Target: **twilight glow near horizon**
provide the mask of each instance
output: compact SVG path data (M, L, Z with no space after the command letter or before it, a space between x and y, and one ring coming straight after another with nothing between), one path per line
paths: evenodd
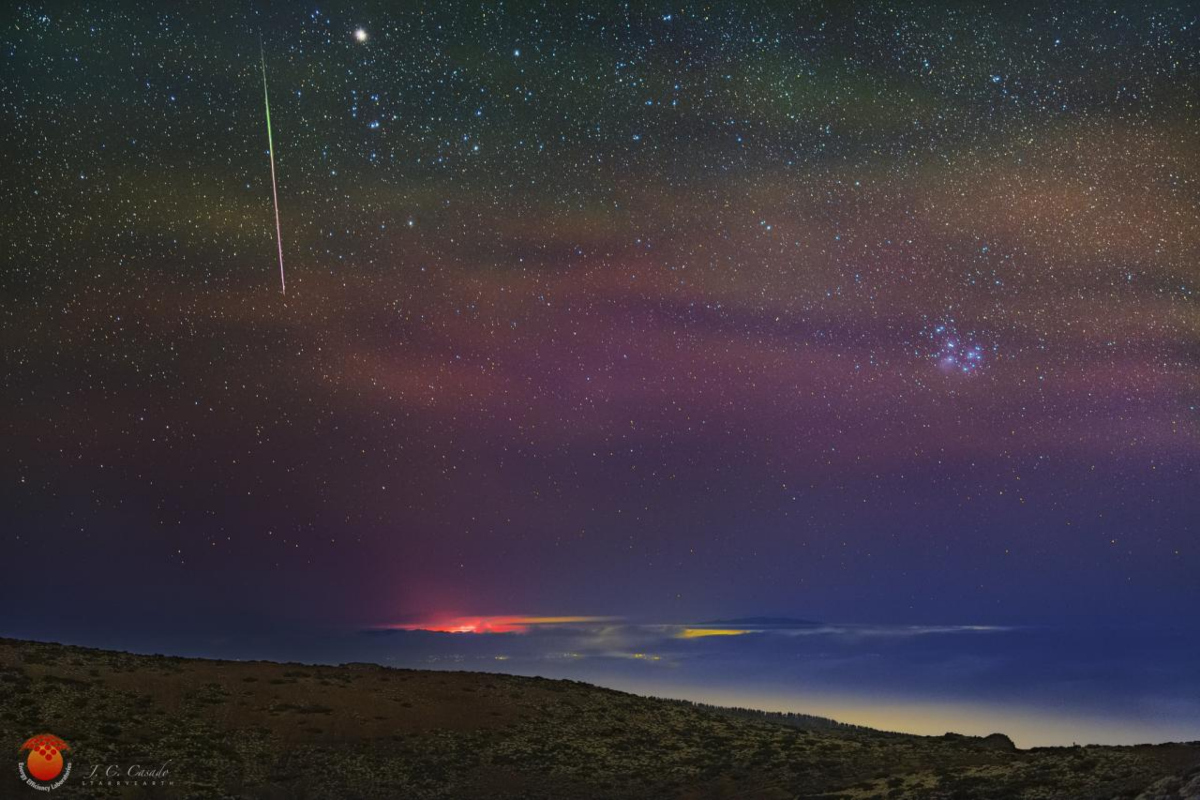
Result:
M5 606L25 608L16 635L235 629L239 626L474 630L549 642L563 626L670 626L669 645L742 649L771 638L713 621L766 616L885 626L1193 625L1200 599L1200 420L1199 21L1187 6L1070 3L1047 12L896 4L610 5L575 12L553 3L320 3L249 14L244 3L194 9L121 2L74 6L23 4L4 14L0 115L10 159L4 183L0 496ZM284 252L277 255L259 59L260 31L268 70ZM287 259L287 296L276 273Z

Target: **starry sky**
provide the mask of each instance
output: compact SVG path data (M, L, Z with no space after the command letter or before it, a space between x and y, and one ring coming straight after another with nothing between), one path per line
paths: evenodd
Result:
M3 270L0 274L0 557L7 633L53 638L273 626L449 626L470 615L578 616L679 624L756 614L879 625L1189 624L1200 601L1200 222L1199 218L1200 16L1187 4L1066 2L1044 11L907 3L742 3L372 2L159 4L128 2L15 4L0 12ZM287 295L280 292L262 87L260 35L269 83Z

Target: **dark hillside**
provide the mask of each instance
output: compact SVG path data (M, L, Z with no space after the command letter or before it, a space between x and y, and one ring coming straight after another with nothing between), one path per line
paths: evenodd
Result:
M1003 738L921 737L877 732L802 715L776 715L641 697L574 682L481 673L397 670L370 665L319 666L150 656L0 639L0 742L8 742L15 760L22 741L48 731L68 742L72 773L55 797L474 798L977 798L1135 797L1152 783L1174 786L1200 762L1200 744L1015 750ZM101 785L87 782L94 767L154 768L168 764L168 785ZM42 796L19 783L14 767L0 797Z

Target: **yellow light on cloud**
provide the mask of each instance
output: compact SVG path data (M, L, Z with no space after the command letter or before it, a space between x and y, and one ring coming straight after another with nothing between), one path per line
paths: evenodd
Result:
M685 628L682 632L677 635L677 638L688 639L700 638L714 636L736 636L751 633L751 631L744 629L720 628Z

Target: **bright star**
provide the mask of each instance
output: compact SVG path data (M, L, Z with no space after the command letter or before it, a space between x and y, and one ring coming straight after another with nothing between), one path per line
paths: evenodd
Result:
M359 42L364 42L368 39L368 35L366 31L362 28L355 29L354 35L355 39Z

